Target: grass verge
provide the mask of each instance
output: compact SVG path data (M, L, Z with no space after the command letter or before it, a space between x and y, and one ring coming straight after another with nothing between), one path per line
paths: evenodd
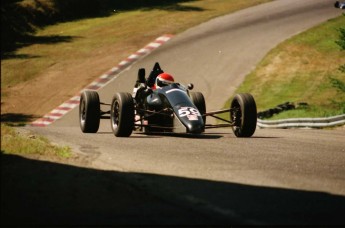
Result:
M345 57L344 52L336 43L340 35L339 29L345 25L345 16L340 16L307 31L295 36L279 45L268 53L264 59L258 64L255 70L248 75L242 85L237 89L236 93L249 92L254 96L258 107L258 111L262 111L286 102L307 102L309 105L299 109L292 110L275 115L272 119L313 117L323 117L336 115L345 113L345 74L338 69L345 61ZM224 105L228 107L232 98Z
M71 158L71 150L69 147L65 146L62 147L53 145L44 137L26 133L20 133L17 128L11 127L5 124L1 124L1 152L5 154L29 155L47 156L59 158Z

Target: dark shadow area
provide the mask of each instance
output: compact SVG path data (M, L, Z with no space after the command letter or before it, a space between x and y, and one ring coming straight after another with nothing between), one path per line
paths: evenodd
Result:
M3 53L1 57L2 60L9 59L27 59L40 58L41 56L34 55L22 54L17 54L14 52L12 52L8 51L10 52Z
M7 59L19 58L20 59L35 58L39 58L40 56L25 55L19 54L15 54L15 51L20 48L21 48L35 44L55 44L65 42L72 42L74 38L75 39L81 37L65 36L54 35L50 36L42 36L26 35L17 39L15 43L9 43L6 48L6 51L2 52L1 54L1 58L2 60Z
M159 135L153 135L155 134L150 135L139 132L134 131L129 137L129 138L134 139L138 138L139 139L148 138L146 139L157 138L161 138L161 136ZM112 135L115 134L111 131L105 132L107 131L99 131L95 134L108 135ZM143 135L141 136L138 135Z
M148 10L157 9L171 11L203 11L204 9L197 7L189 6L185 6L181 5L181 3L197 1L195 0L131 0L133 1L119 0L121 1L111 2L113 3L107 2L116 10L124 11L131 10L135 10L139 9L144 10Z
M283 137L269 136L254 136L256 135L252 136L251 138L262 139L276 139L281 138Z
M131 138L138 138L142 139L145 138L149 139L152 138L171 137L189 138L196 139L217 139L223 137L223 135L221 134L214 134L216 133L210 134L205 133L201 134L197 134L179 133L170 133L166 132L166 133L159 132L155 133L156 132L149 133L145 133L137 131L133 131L133 132L130 137ZM97 132L97 134L113 134L113 132L109 131L111 132ZM138 135L142 135L143 136L138 136Z
M27 123L32 121L35 119L39 118L39 117L34 115L30 115L19 113L8 113L4 114L1 114L1 123L6 123L9 125L21 126L25 126L26 124Z
M1 4L1 58L9 58L14 55L13 52L24 45L33 44L37 42L35 35L36 29L63 22L71 21L89 18L102 17L106 17L116 13L120 13L124 11L139 10L150 10L157 9L171 11L203 11L204 9L197 7L180 5L182 3L196 1L194 0L119 0L115 1L109 0L75 0L71 1L61 0L30 1L16 0L3 0ZM40 42L49 43L50 41L57 42L65 42L71 37L57 36L52 37L46 37L46 40Z
M1 152L1 215L0 222L2 227L13 226L33 226L92 226L149 225L229 225L233 224L242 225L254 224L283 225L340 225L345 223L343 213L345 209L345 197L326 193L269 187L187 178L141 173L134 173L99 170L30 159L14 155L7 155Z

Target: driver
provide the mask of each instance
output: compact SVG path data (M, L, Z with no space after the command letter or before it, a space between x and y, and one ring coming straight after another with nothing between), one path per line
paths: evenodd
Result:
M151 92L149 96L147 96L146 100L148 105L149 105L152 107L159 107L163 104L159 95L155 93L152 93L153 90L160 89L173 83L174 83L174 79L170 74L166 73L163 72L158 75L155 80L155 83L150 89Z
M174 83L174 79L173 76L167 73L162 73L158 75L155 81L155 84L154 84L152 89L158 89L171 84Z

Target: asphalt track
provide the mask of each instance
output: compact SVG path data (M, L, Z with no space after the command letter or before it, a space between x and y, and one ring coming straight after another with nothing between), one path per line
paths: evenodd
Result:
M118 221L122 224L300 224L345 224L343 213L345 209L345 130L311 130L305 129L275 130L266 130L258 129L252 138L244 139L235 138L230 129L216 129L199 136L193 137L186 135L147 135L135 133L129 138L115 138L111 131L109 120L102 120L98 134L82 134L79 127L78 112L76 108L48 127L30 129L47 136L56 142L71 146L74 150L91 157L94 169L111 171L139 190L153 197L155 203L140 204L141 215L124 209ZM144 67L148 72L157 60L164 70L172 74L176 80L184 84L192 82L196 91L202 91L207 101L207 110L220 109L228 97L267 52L283 40L329 19L341 15L342 11L333 8L333 1L323 0L278 0L273 2L254 7L209 21L176 36L168 42L118 75L113 81L99 91L102 102L109 102L116 91L131 92L136 78L138 68Z

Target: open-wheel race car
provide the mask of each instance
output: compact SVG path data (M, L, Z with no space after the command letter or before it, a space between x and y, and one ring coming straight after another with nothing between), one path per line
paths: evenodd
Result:
M342 2L336 1L334 5L335 7L336 8L345 9L345 2Z
M100 119L110 119L110 124L113 132L116 137L129 137L134 130L149 134L150 133L177 133L200 134L209 128L232 127L234 134L238 137L251 137L255 132L257 120L257 113L256 104L253 96L247 93L237 94L233 99L229 108L211 112L206 112L206 105L204 97L201 92L192 92L193 84L184 85L174 82L173 77L162 70L158 62L155 64L149 76L145 79L145 69L141 68L138 72L138 78L134 87L132 94L127 92L118 92L114 94L111 104L101 103L97 91L85 90L80 96L79 114L80 126L83 133L95 133L99 130ZM225 123L211 124L206 124L206 117L213 117ZM229 113L229 121L216 115L221 113ZM107 105L111 107L108 111L101 111L101 105Z

